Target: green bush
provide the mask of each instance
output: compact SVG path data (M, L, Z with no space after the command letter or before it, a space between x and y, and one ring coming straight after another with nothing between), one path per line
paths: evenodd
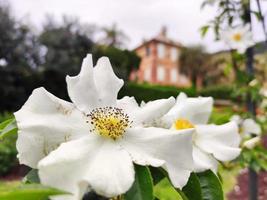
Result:
M234 99L233 96L233 91L234 91L232 86L223 85L219 85L217 86L212 86L205 88L204 88L198 92L198 95L203 96L211 96L216 99Z
M11 136L3 140L4 141L0 140L0 176L6 175L13 167L17 165L17 159L16 154L17 156L16 143L17 135L15 134ZM1 114L0 115L0 122L4 121L12 117L13 115L12 113L6 112Z
M0 176L2 176L6 174L17 164L17 160L16 155L17 155L16 144L17 135L13 135L2 141L0 141Z
M193 96L211 96L216 99L225 99L236 100L233 96L233 91L234 91L233 87L224 85L214 86L204 88L197 92L194 88L178 88L173 86L169 86L153 85L147 83L141 84L136 83L132 82L127 82L123 87L119 93L119 98L122 98L124 96L134 96L139 104L142 100L146 102L157 99L163 98L167 98L171 96L177 97L180 92L184 92L189 96L195 97Z
M119 93L119 98L121 98L124 96L134 96L139 104L142 100L146 102L162 98L167 98L172 96L177 97L180 92L184 92L185 93L189 96L195 96L196 94L195 89L193 88L178 88L171 86L165 86L145 84L139 84L131 82L125 84Z

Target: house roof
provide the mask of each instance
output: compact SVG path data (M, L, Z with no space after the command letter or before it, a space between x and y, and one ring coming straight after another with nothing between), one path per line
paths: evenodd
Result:
M177 47L181 48L183 45L180 43L170 39L170 38L167 37L167 29L166 27L162 27L162 28L159 34L155 37L149 40L144 41L144 42L135 48L133 49L136 50L143 47L152 42L156 42L161 43L175 47Z

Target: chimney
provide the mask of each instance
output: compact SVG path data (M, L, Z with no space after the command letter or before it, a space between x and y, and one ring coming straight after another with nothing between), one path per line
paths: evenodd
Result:
M162 26L161 30L159 34L159 37L162 38L166 38L167 36L167 27L166 26Z

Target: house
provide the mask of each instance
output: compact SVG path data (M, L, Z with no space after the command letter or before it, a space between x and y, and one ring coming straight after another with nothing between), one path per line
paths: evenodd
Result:
M181 51L182 45L167 38L167 30L164 26L160 33L155 37L149 40L144 42L136 48L134 50L141 59L140 65L137 71L133 71L130 75L130 80L135 81L142 82L146 82L154 84L167 85L171 85L179 87L190 87L191 83L190 78L180 72L179 67L179 56Z

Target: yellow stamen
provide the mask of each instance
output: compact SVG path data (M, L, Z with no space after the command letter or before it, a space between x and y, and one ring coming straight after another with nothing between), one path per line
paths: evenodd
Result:
M243 36L239 33L235 33L233 36L233 40L237 41L237 42L241 41L242 37Z
M180 130L185 129L194 128L194 125L189 121L185 119L179 119L175 121L173 126L176 130Z
M90 121L93 126L91 132L96 132L103 136L113 138L111 139L115 140L119 138L122 137L125 132L126 128L130 126L132 122L129 121L129 116L122 111L122 109L111 107L105 107L101 108L97 108L91 111L87 116L90 117Z

